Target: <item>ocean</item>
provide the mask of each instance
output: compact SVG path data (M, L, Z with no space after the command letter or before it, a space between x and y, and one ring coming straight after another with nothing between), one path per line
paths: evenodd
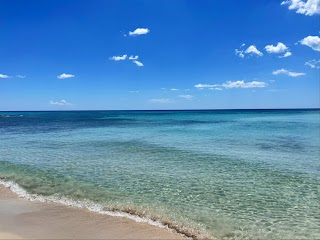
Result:
M320 109L315 109L295 110L206 110L174 111L72 111L50 112L0 112L0 175L1 183L11 187L19 194L33 200L54 201L111 215L129 217L137 221L143 221L163 227L168 227L193 238L242 239L320 239Z

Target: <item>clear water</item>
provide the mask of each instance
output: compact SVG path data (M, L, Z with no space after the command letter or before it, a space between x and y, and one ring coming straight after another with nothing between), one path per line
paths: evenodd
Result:
M72 112L0 112L0 178L16 182L30 193L46 196L65 197L76 200L89 200L103 205L106 210L119 210L158 220L182 232L192 232L194 236L209 236L223 239L320 239L320 110L222 110L220 111L94 111Z

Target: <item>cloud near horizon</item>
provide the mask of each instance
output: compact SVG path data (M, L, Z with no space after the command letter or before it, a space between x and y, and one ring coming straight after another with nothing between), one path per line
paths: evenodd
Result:
M62 73L64 74L60 74L60 75L56 77L59 79L64 79L76 77L74 76L76 75L70 74Z
M246 82L243 80L240 80L236 81L228 81L222 84L198 84L194 86L195 88L202 89L207 88L211 90L223 90L224 87L224 89L239 88L263 88L267 86L268 85L267 83L258 81Z
M129 31L129 35L132 36L144 35L149 33L151 31L147 28L138 28L133 31L134 32Z
M52 105L57 105L62 106L73 105L71 103L67 102L67 101L62 99L62 100L54 102L55 101L50 101L49 104Z
M301 14L303 14L307 16L312 16L315 14L320 14L320 0L287 0L281 2L281 5L289 5L289 10L296 10L296 13Z
M304 73L292 72L288 70L281 68L283 69L276 70L271 73L274 75L284 74L287 75L291 77L297 77L302 76L307 74Z
M193 96L191 95L178 95L179 98L189 99L189 100L193 98Z
M160 99L150 99L149 101L153 103L173 103L174 101L174 100L167 98L164 98Z

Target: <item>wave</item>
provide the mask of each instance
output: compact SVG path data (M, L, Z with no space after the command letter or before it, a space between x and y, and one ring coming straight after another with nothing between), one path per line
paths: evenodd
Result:
M171 231L182 236L193 239L206 239L213 238L207 234L201 233L195 230L184 227L174 222L167 220L159 220L155 218L149 218L145 217L143 213L133 208L121 208L113 207L109 209L100 204L87 200L73 200L65 197L61 197L56 195L50 196L45 196L37 194L30 194L24 189L16 183L4 179L0 179L0 184L9 189L20 197L24 198L31 201L36 201L44 203L46 202L51 203L56 203L75 208L85 209L98 214L107 215L115 217L122 217L127 218L139 223L146 223L150 225L156 226L160 228L166 229Z
M0 117L6 118L13 117L23 117L23 115L0 115Z

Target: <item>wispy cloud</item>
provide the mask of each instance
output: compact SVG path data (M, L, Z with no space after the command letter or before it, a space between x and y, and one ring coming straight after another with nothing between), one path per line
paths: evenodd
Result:
M174 100L167 98L161 98L159 99L150 99L149 101L153 103L162 103L160 104L167 103L173 103L174 101Z
M114 56L108 59L115 61L122 61L127 59L127 54L125 54L121 56Z
M268 85L264 82L256 81L248 82L244 82L243 80L240 80L236 81L227 81L226 83L222 84L222 87L229 88L262 88L267 86Z
M202 89L207 88L211 90L222 90L222 88L228 89L235 88L263 88L267 86L267 83L258 81L246 82L242 80L237 80L239 81L228 81L222 84L198 84L194 86L195 88Z
M311 48L316 51L320 51L320 38L317 36L308 36L298 42L300 42L300 44L305 45Z
M115 61L123 61L127 60L127 59L132 61L135 65L139 67L143 67L145 65L142 62L137 60L139 57L138 55L134 56L135 55L130 55L129 58L127 54L125 54L121 56L114 56L108 59Z
M178 91L180 89L172 88L169 90L174 91Z
M131 36L144 35L149 33L151 31L147 28L139 28L135 29L135 30L131 32L132 31L129 31L129 35Z
M240 49L235 49L235 55L239 56L240 58L244 58L246 54L247 55L250 55L263 56L263 53L259 51L255 45L252 45L248 47L248 48L244 50L243 48L245 45L246 44L242 44L240 47Z
M284 58L289 57L293 54L289 51L287 51L283 56L279 56L279 58Z
M71 103L67 102L68 101L61 99L63 100L58 101L54 102L56 101L50 101L49 104L52 105L58 105L62 106L73 105Z
M281 5L289 5L289 10L296 10L296 13L303 14L309 16L311 16L315 14L320 14L320 0L287 0L282 2L281 1Z
M140 57L138 55L134 56L132 54L129 58L129 60L136 60Z
M178 95L179 98L189 99L189 100L193 98L193 96L191 95Z
M297 77L302 76L307 74L304 73L292 72L288 70L284 69L278 69L280 70L276 70L271 73L274 75L284 74L292 77Z
M58 79L63 79L72 78L76 76L72 74L68 74L64 73L57 76Z
M22 78L23 79L27 77L23 75L18 75L15 77L20 78Z
M245 56L243 52L245 51L243 50L235 49L235 55L239 56L240 58L244 58L244 56Z
M135 63L138 67L142 67L145 65L143 63L137 60L134 60L133 63Z
M310 67L313 68L320 69L320 60L316 61L315 59L313 60L307 61L305 64L305 65Z
M4 74L0 74L0 78L4 79L9 78L11 77L9 76Z

